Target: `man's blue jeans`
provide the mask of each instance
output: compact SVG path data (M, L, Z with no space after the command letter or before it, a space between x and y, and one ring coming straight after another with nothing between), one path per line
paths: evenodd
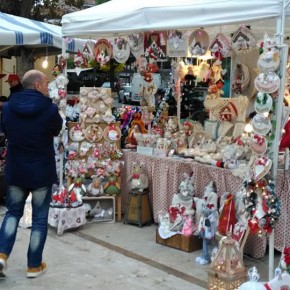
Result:
M28 267L37 267L41 265L43 251L47 235L49 206L51 199L51 187L44 187L35 189L18 187L9 185L7 189L7 211L0 230L0 253L4 253L9 257L15 243L18 226L20 220L23 215L25 202L30 192L32 193L32 225L29 245L27 255L28 263Z

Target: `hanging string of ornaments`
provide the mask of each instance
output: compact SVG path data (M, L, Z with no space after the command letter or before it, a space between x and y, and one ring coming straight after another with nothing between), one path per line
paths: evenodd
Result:
M264 41L261 46L259 58L257 64L259 72L255 80L255 86L258 91L255 102L255 110L256 114L251 121L254 136L256 141L260 141L267 142L264 147L266 150L257 151L252 149L253 153L256 158L249 176L244 183L245 193L243 198L245 206L245 210L248 215L248 225L251 233L261 235L271 234L278 220L281 213L281 203L275 192L275 184L269 173L272 166L272 162L268 155L271 154L271 143L275 136L274 132L275 128L275 115L273 109L276 101L274 97L280 86L280 78L276 72L279 68L280 60L279 51L275 44L275 41L265 34Z

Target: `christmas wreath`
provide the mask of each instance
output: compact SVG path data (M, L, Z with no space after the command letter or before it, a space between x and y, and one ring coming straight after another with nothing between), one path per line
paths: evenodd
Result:
M275 192L275 185L273 181L267 176L256 182L255 180L246 181L244 185L246 189L246 192L244 196L245 210L249 213L249 218L248 223L251 233L264 234L270 234L275 226L281 213L280 209L281 205L280 201Z

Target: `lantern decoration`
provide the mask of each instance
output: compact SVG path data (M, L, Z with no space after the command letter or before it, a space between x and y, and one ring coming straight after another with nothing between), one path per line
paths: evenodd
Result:
M243 283L247 281L247 272L243 260L243 254L239 247L239 243L231 237L231 232L228 232L226 237L222 238L221 243L216 255L215 255L208 271L208 290L225 290L236 289Z

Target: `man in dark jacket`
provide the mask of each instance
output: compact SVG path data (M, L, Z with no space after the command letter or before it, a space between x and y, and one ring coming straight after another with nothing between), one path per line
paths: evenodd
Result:
M62 127L62 119L58 111L58 107L54 104L48 96L48 80L45 74L36 70L29 70L23 77L23 90L13 94L13 98L4 104L2 114L2 122L3 130L7 138L7 144L6 167L5 177L7 185L7 211L0 230L0 278L6 277L7 260L11 252L15 242L18 225L23 213L26 199L31 191L32 195L32 224L30 240L27 255L28 262L27 277L30 278L37 277L47 269L46 263L42 261L42 256L47 234L48 214L51 197L51 192L52 184L57 181L55 158L55 154L53 144L53 137L58 135Z
M7 81L10 87L10 93L9 98L13 93L17 92L22 91L23 87L21 83L20 77L16 74L9 74L8 79L7 78L6 83Z

